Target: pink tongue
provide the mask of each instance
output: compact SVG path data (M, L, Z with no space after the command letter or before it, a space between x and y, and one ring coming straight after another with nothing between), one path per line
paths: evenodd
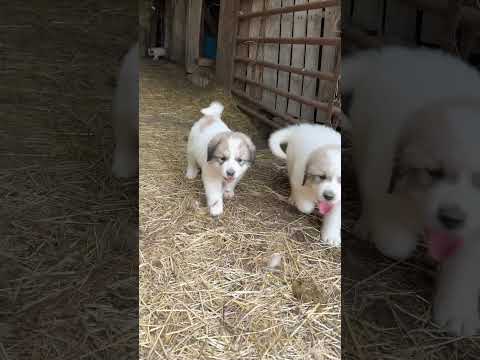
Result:
M428 247L428 253L434 260L438 261L442 261L446 259L450 256L454 254L463 244L463 239L448 233L439 231L427 231Z
M317 203L317 206L319 211L322 215L326 215L332 209L333 205L328 202L321 201Z

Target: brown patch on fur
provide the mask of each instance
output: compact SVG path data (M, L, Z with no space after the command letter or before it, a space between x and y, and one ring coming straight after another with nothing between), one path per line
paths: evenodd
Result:
M200 132L202 132L207 128L217 121L217 119L211 116L204 116L199 122L199 126Z
M448 116L449 112L461 109L474 110L480 114L480 97L460 98L440 99L424 106L412 114L405 125L396 145L389 191L393 192L400 178L407 176L417 176L414 172L420 169L450 168L461 167L466 155L458 151L451 151L450 148L463 140L454 137L453 126L462 126L461 119L454 121ZM417 178L418 183L422 183L423 178Z
M241 140L241 143L239 151L242 158L242 159L250 161L252 163L254 163L256 155L256 148L249 136L239 132L236 132L232 134L232 138L237 138Z
M327 169L331 168L335 164L332 164L331 158L327 155L328 151L332 150L336 150L341 151L341 147L338 145L327 145L319 148L314 151L310 156L307 162L305 169L305 174L303 184L305 184L309 175L322 175L329 171Z
M228 157L228 140L232 133L230 132L223 132L214 136L210 141L208 145L207 156L207 162L208 162L215 158L220 158L224 156Z
M248 136L242 133L238 132L224 132L218 134L211 139L208 146L208 152L207 161L210 161L215 158L220 158L224 157L228 158L230 155L228 147L228 143L229 139L237 138L241 141L239 149L239 153L240 157L244 160L250 161L252 163L254 162L256 149L254 144Z

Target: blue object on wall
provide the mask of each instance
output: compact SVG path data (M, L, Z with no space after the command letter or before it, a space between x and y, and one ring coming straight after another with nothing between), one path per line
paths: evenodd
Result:
M216 59L217 43L217 39L214 37L205 34L203 48L203 53L204 57L211 59Z

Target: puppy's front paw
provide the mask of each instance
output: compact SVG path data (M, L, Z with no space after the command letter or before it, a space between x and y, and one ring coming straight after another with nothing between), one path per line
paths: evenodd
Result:
M322 241L327 244L334 247L340 247L341 245L341 235L340 231L339 231L327 229L321 232Z
M216 217L222 214L223 212L223 201L221 200L219 200L209 207L209 208L211 216Z
M185 177L188 179L192 180L192 179L196 178L199 172L199 170L198 168L188 167L186 171Z
M456 336L474 336L480 328L480 323L478 307L478 300L476 296L472 296L470 299L467 297L463 297L459 294L453 293L447 295L443 294L441 295L437 294L434 302L433 315L434 322L445 329L450 334Z
M308 215L312 213L315 208L315 204L313 202L304 200L298 200L300 201L296 201L296 205L297 209L303 213Z
M233 199L234 197L234 191L230 191L226 190L224 192L224 198L229 199Z
M416 235L405 229L400 226L396 226L385 224L377 224L371 233L372 239L379 251L384 255L392 259L401 260L408 258L416 249L417 239Z

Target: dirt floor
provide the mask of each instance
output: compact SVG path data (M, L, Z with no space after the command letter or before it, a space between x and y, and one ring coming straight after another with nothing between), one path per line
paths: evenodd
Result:
M199 89L188 82L182 69L172 64L144 61L141 78L140 157L140 349L143 359L340 359L340 252L321 244L319 231L321 222L316 216L303 216L285 202L288 191L288 182L283 164L274 160L266 147L266 135L235 107L233 100L217 88ZM200 116L199 110L213 100L219 100L225 104L224 121L233 128L251 135L258 147L256 163L239 185L235 199L227 202L224 215L218 221L208 216L201 180L190 181L184 178L186 140L191 126ZM274 271L267 268L272 257L281 256L281 265Z
M0 94L0 199L0 359L131 359L136 357L137 279L136 239L128 231L137 227L136 182L114 180L110 175L111 152L113 145L110 116L113 79L123 55L136 37L136 4L109 0L99 3L90 1L64 2L42 0L34 3L10 2L2 4L0 40L1 73Z

